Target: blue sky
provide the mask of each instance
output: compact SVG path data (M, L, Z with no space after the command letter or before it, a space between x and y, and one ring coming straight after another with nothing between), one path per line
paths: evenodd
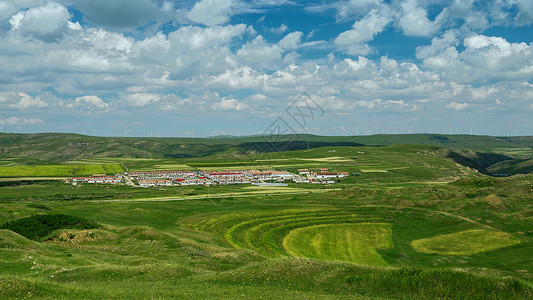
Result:
M306 132L323 135L346 135L380 133L415 133L419 132L506 135L533 135L533 0L459 1L429 0L356 0L322 1L260 0L249 1L233 0L172 1L168 0L9 0L0 0L0 127L7 132L70 132L103 136L211 136L219 134L246 135L264 133L279 118L288 118L286 109L291 103L304 97L323 110L325 114L311 118L304 128L299 124L288 124L294 132Z

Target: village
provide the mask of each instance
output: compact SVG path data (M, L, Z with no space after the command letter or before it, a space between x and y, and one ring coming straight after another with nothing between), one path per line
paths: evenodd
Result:
M286 186L287 182L321 184L330 184L335 183L335 179L343 178L350 175L348 172L332 172L327 169L323 168L318 170L298 169L298 175L287 171L271 170L224 170L202 171L181 170L167 171L137 171L126 173L120 173L112 176L103 174L97 174L87 177L75 177L68 180L69 184L76 185L80 183L97 184L126 184L144 187L185 186L198 185L207 186L218 185L247 184L267 186Z

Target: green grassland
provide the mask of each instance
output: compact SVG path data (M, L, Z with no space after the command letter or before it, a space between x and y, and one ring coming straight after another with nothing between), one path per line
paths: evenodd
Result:
M308 137L315 147L282 152L246 153L242 144L259 141L262 137L235 139L108 139L96 137L86 145L87 136L68 136L67 142L82 150L63 156L50 156L58 168L42 167L47 177L52 177L64 167L75 168L113 165L130 171L154 169L219 169L263 167L293 171L302 168L327 168L337 172L362 173L329 185L291 184L287 187L267 188L240 185L204 187L190 186L147 189L121 185L70 185L57 181L8 181L0 183L0 226L13 229L0 229L0 298L97 299L107 298L126 299L140 298L221 299L533 299L533 262L530 258L533 247L533 174L517 175L506 178L495 178L483 174L482 167L503 158L497 155L479 154L481 150L508 149L506 156L520 147L520 156L533 144L531 139L424 135L363 137ZM0 135L1 147L17 155L0 157L0 168L40 167L44 161L32 157L31 147L39 147L46 141L53 144L58 135ZM16 228L28 228L26 221L45 230L35 238ZM56 223L58 214L73 222ZM414 144L394 145L392 138ZM450 148L439 148L444 144L455 145L452 156Z

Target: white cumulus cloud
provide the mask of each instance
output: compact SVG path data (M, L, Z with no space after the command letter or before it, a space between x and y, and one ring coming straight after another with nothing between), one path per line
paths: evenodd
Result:
M254 40L243 45L237 52L237 56L241 59L247 64L257 64L261 66L266 67L272 66L273 63L280 61L284 52L278 45L274 45L267 43L263 36L259 35Z
M194 4L193 8L186 14L187 18L196 23L203 24L203 25L212 26L223 24L228 22L230 17L232 14L232 9L235 4L235 0L202 0Z
M243 103L236 99L232 99L222 98L219 103L218 101L212 105L212 109L217 110L233 110L240 111L248 108L249 107L247 104Z
M384 31L386 27L392 20L392 16L388 10L372 10L369 14L359 21L354 22L353 29L341 33L334 41L335 44L348 53L352 55L356 55L360 54L365 55L370 52L370 47L364 44L373 39L378 34Z
M436 32L439 28L438 24L429 20L427 14L428 16L426 9L418 6L417 0L409 0L401 4L400 16L398 20L398 25L403 31L405 35L412 36L430 36Z
M301 39L303 35L303 33L299 31L298 31L287 34L278 44L278 46L284 50L293 50L298 48L301 42Z
M108 106L108 104L103 101L100 97L92 95L86 95L88 96L77 97L75 100L76 105L80 107L85 107L89 109L95 110L105 110Z
M47 107L48 103L44 101L43 101L38 97L32 97L26 93L21 92L17 94L20 100L16 103L10 105L10 107L19 109L40 108Z
M44 6L34 7L25 11L21 11L12 17L9 22L12 26L12 30L18 32L49 42L58 40L69 27L70 12L60 4L53 2L49 2Z
M464 48L461 52L459 49L460 41L457 35L446 32L442 38L434 38L431 45L420 47L417 50L417 58L422 59L425 67L431 70L438 72L442 77L458 82L470 82L482 79L512 80L519 79L529 79L533 74L533 46L525 43L511 43L501 37L487 36L478 34L474 34L466 37L463 42Z

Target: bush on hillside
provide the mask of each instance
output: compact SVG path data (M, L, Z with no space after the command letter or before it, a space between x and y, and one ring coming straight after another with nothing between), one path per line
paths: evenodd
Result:
M100 227L96 222L77 217L60 214L49 214L47 215L35 215L25 218L23 218L8 222L2 225L0 229L6 229L11 230L29 239L38 241L41 240L52 232L59 229L92 229Z

